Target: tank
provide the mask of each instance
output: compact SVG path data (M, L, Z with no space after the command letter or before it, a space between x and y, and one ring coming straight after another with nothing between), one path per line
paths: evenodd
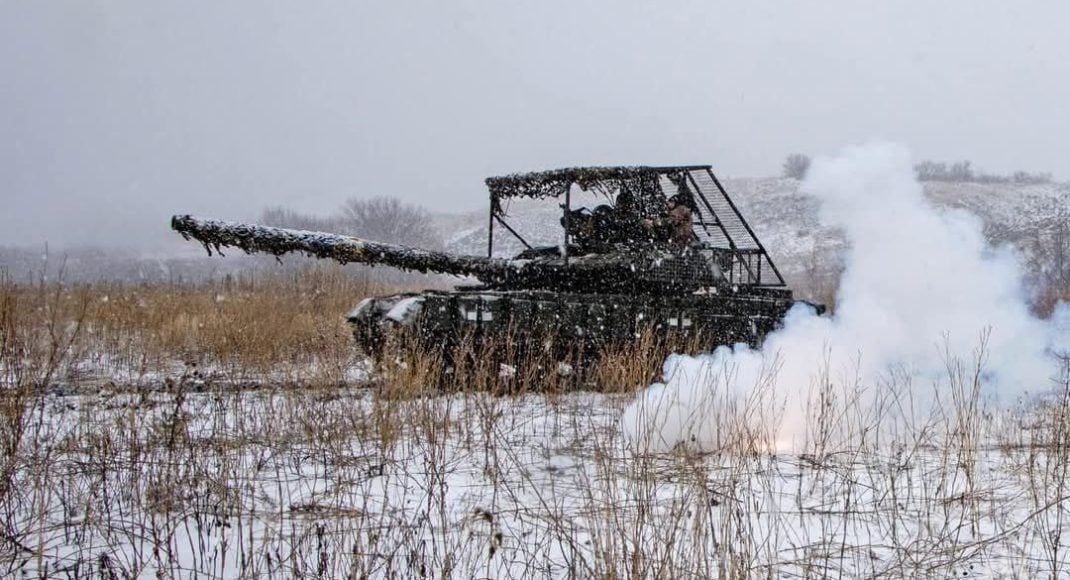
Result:
M405 270L464 276L474 281L447 291L396 294L365 299L347 315L359 347L376 355L390 336L405 332L431 345L451 345L468 336L478 343L500 337L539 348L596 350L605 345L633 341L645 331L687 339L702 349L736 343L758 344L797 302L773 262L708 165L662 167L600 167L572 168L487 178L490 195L486 256L464 256L361 239L351 236L197 218L186 215L172 217L172 227L186 238L200 241L210 251L232 246L249 253L283 254L296 252L339 262L389 266ZM532 246L510 222L508 203L522 197L559 205L559 243ZM504 234L525 248L512 257L495 256ZM599 203L574 207L580 194Z

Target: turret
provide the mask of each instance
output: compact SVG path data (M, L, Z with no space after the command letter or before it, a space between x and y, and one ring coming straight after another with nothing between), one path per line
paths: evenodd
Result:
M297 252L341 262L389 266L405 270L476 277L483 285L471 289L601 293L662 296L785 289L784 281L771 259L708 166L640 167L574 168L487 178L491 201L488 228L487 256L462 256L329 233L296 230L175 215L171 226L185 237L199 240L209 251L227 247L275 255ZM554 199L559 202L562 244L534 248L509 222L508 203L514 198ZM494 258L495 223L528 248L512 259ZM572 194L582 191L602 199L595 208L578 206Z
M293 252L340 262L390 266L404 270L476 277L487 289L504 290L535 289L568 292L683 294L724 284L723 273L697 252L650 251L639 253L622 251L605 254L590 254L568 258L557 255L544 255L526 259L507 259L473 256L463 256L367 240L345 235L289 229L226 221L205 219L184 215L172 217L172 228L188 239L200 241L210 253L225 247L234 247L249 253L265 253L277 256Z

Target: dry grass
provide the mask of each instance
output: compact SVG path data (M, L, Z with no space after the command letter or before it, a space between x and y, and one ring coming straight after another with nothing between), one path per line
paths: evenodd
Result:
M109 381L114 387L151 386L188 371L200 377L209 373L233 383L303 383L329 386L346 382L347 371L362 363L343 315L365 297L418 290L410 287L387 286L347 274L340 267L318 266L292 271L251 274L208 283L167 285L15 283L0 276L0 305L4 313L0 323L5 336L26 351L19 364L7 364L4 371L23 373L20 384L79 386ZM531 392L564 389L573 370L583 368L584 353L552 353L541 348L524 348L509 339L475 347L470 337L446 352L440 345L418 349L414 340L400 336L383 359L403 363L383 371L412 383L413 372L427 374L453 360L471 362L455 369L466 376L448 380L467 389L509 392ZM598 354L605 362L583 379L590 388L615 390L646 383L655 376L666 352L694 349L694 341L661 339L645 332L636 344L608 346ZM516 375L503 375L502 364L516 366Z
M18 285L0 280L0 574L5 577L122 578L132 577L371 578L449 577L696 578L959 577L1060 578L1070 569L1067 534L1070 485L1070 365L1058 379L1051 400L1013 410L993 408L982 394L983 343L973 361L949 360L946 378L937 392L892 373L881 385L814 383L807 405L805 447L790 455L775 450L781 413L772 382L758 386L749 398L698 411L717 421L726 445L715 452L640 453L622 440L618 417L637 386L649 384L667 346L646 333L636 346L609 349L587 375L599 392L578 392L565 364L577 361L532 351L511 371L500 366L515 347L506 341L474 354L468 346L418 353L399 344L372 383L349 381L357 360L341 315L362 296L390 291L328 269L189 287ZM445 359L469 361L445 369Z
M60 283L18 284L0 281L0 300L9 314L2 322L4 334L28 351L22 363L39 363L48 368L32 369L32 382L46 386L54 382L85 383L85 373L103 373L103 378L121 383L144 384L175 374L176 364L255 379L292 376L294 369L315 370L319 381L341 381L342 371L353 359L351 336L342 317L360 298L387 290L365 279L348 276L334 268L311 267L303 270L232 278L198 285L159 285L143 286L124 284L67 285ZM25 364L6 366L24 371Z

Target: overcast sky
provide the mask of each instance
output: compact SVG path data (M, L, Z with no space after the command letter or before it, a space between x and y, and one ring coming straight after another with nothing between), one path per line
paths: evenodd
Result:
M0 243L99 243L167 239L170 213L191 213L228 218L252 218L267 204L282 204L310 212L328 212L348 196L390 195L437 210L474 210L485 206L484 176L573 165L711 163L725 176L775 175L789 152L818 154L875 138L903 141L921 158L968 159L988 171L1048 171L1070 180L1065 138L1070 134L1070 3L991 0L896 1L602 2L402 1L276 2L261 0L188 2L0 0Z

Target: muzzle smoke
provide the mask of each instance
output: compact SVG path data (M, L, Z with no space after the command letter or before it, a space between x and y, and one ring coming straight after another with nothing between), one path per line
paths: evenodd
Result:
M822 219L845 230L849 243L834 316L819 317L800 305L790 312L782 329L767 336L759 351L740 345L697 357L673 355L664 364L665 383L651 385L625 410L621 425L628 442L642 449L661 452L681 445L710 450L725 445L725 418L744 409L756 409L759 398L782 417L777 447L796 447L803 442L808 395L818 383L835 383L840 392L871 393L894 373L916 387L934 385L947 378L951 361L980 362L985 395L1004 401L1050 389L1057 368L1054 354L1070 347L1070 306L1061 303L1051 321L1034 318L1028 309L1018 258L1012 249L988 245L979 219L965 211L937 209L928 202L914 176L910 154L901 146L883 143L845 149L839 156L815 159L802 189L822 202Z

